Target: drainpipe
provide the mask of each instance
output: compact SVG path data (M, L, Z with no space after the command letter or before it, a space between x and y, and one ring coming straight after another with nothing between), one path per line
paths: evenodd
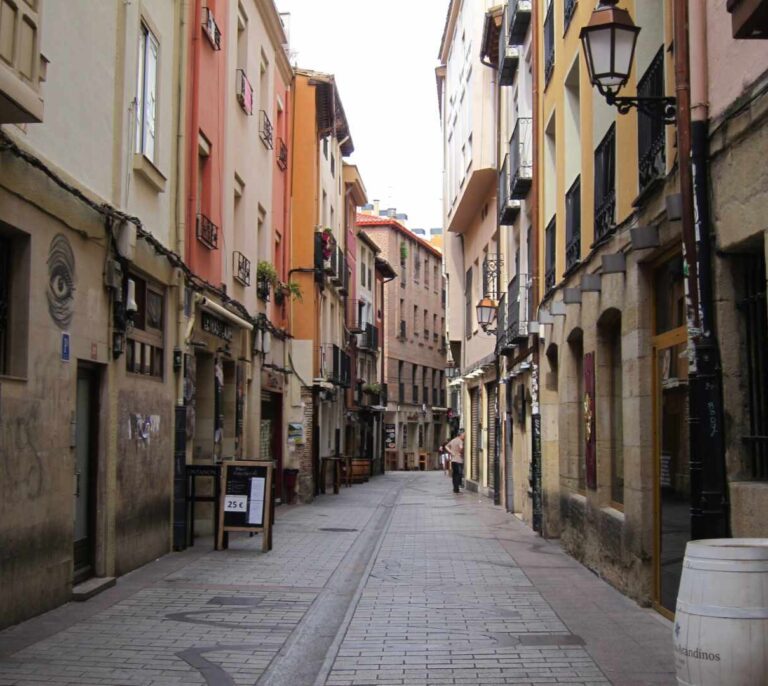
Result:
M689 420L691 504L691 539L726 537L730 535L725 458L722 374L718 343L715 330L712 279L712 236L708 189L708 92L706 8L700 1L675 0L675 66L678 95L678 129L681 166L681 190L683 201L683 234L688 270L688 288L694 317L689 316ZM685 162L690 159L690 168Z
M540 300L540 283L539 272L540 250L540 233L539 190L540 184L539 141L539 84L538 75L539 53L539 37L536 29L539 25L539 3L535 1L532 5L532 74L532 167L536 176L531 191L532 217L532 228L531 235L533 242L531 253L533 264L528 265L531 287L530 296L537 307L533 311L537 311ZM540 343L537 335L532 351L531 388L531 463L533 478L534 503L532 522L532 528L541 535L543 535L542 453L541 436L541 416L539 400Z
M176 349L181 353L182 367L176 371L175 403L174 452L173 477L174 486L173 519L173 550L179 550L186 548L187 525L187 515L186 492L187 488L186 465L186 410L184 398L184 356L186 349L187 326L184 309L185 291L185 277L181 270L177 268L176 281L177 310L176 331ZM178 31L181 43L178 68L176 161L175 169L176 187L175 221L176 229L176 252L183 260L185 255L185 212L186 208L185 197L186 153L185 144L186 102L188 49L186 16L188 11L188 1L184 0L179 5Z

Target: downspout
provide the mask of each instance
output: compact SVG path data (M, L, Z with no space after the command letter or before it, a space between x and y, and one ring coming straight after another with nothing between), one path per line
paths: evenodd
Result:
M675 0L675 43L680 45L679 62L689 58L688 82L690 86L689 100L685 109L678 102L680 125L688 126L687 150L681 145L681 164L690 157L689 187L683 191L685 232L687 215L689 231L688 242L694 242L696 265L694 291L698 297L698 327L689 333L690 375L689 391L690 427L691 539L726 537L730 535L725 455L722 373L718 340L716 336L713 293L712 232L708 190L709 184L709 134L706 4L695 0ZM680 76L686 76L682 64ZM681 42L689 38L689 43Z
M532 51L532 166L535 176L531 192L531 201L532 207L531 218L533 230L530 232L533 243L531 252L533 264L528 265L532 301L538 306L540 302L540 285L539 272L540 250L539 189L540 185L539 156L539 67L539 3L535 1L532 5ZM537 335L532 352L531 387L531 462L534 481L533 487L534 495L534 504L532 522L532 528L542 536L544 530L541 485L542 464L541 425L541 417L539 399L540 342ZM536 492L538 496L538 509L536 505Z
M185 315L185 296L186 286L184 274L181 269L176 269L177 320L176 325L176 344L173 355L181 354L181 368L176 371L173 481L174 485L173 518L173 550L185 549L188 528L186 494L187 487L186 464L186 409L184 395L185 364L184 359L186 348L187 327ZM186 206L185 199L186 161L185 138L187 75L188 49L186 18L188 10L188 0L183 0L180 4L180 13L178 25L181 44L179 56L176 125L177 129L175 177L176 181L175 215L176 235L176 252L183 260L185 256L185 232L186 228L185 215Z
M500 484L501 470L500 465L501 431L502 426L500 409L501 405L500 390L501 370L497 336L497 341L495 353L496 405L494 412L495 422L493 464L494 488L493 500L495 505L500 505ZM495 159L495 166L498 170L500 157L499 147L501 131L501 118L500 114L501 100L501 89L498 80L498 69L492 65L487 65L492 67L492 90L495 94L495 105L494 109L496 146L494 151ZM497 253L502 254L502 246L507 246L506 236L502 225L498 224L499 244L497 248ZM500 286L502 274L503 264L497 264L496 286L497 303L502 293ZM500 197L497 197L496 215L498 223Z

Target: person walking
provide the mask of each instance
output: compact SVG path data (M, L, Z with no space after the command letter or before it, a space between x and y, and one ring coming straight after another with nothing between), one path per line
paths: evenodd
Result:
M446 448L451 457L453 489L454 493L459 493L463 477L464 457L464 442L465 434L462 429L458 435L447 443Z
M450 474L450 455L447 450L446 443L441 443L439 451L442 470L443 470L446 477Z

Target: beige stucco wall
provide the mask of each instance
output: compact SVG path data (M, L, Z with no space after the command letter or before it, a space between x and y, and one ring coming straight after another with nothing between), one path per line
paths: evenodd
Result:
M709 74L709 90L710 118L714 120L719 118L728 107L760 76L768 69L768 51L764 40L733 40L731 16L727 11L723 0L706 0L707 45L708 51L707 67ZM697 3L702 0L690 0Z

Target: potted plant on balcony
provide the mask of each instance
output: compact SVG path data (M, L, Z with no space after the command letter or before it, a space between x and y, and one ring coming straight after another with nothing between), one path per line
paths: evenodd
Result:
M257 266L257 296L264 301L268 301L270 292L273 287L276 287L279 282L276 270L272 264L266 261L260 261Z
M372 396L379 396L381 393L381 384L377 382L373 382L369 383L365 383L362 388L363 392L368 394Z
M288 283L279 282L275 290L275 302L281 306L285 301L286 297L291 297L296 300L303 301L303 294L300 285L292 281L286 282Z

